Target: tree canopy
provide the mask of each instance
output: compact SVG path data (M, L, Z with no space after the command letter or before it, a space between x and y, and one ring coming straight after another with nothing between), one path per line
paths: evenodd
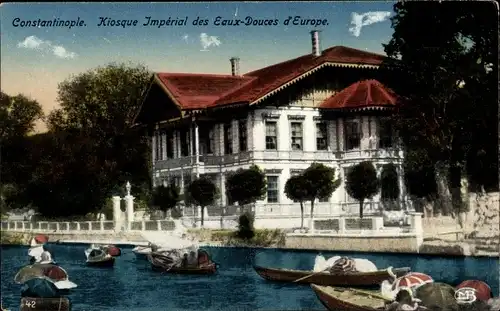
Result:
M37 121L43 118L43 113L41 105L37 101L20 94L14 96L10 96L3 92L0 92L0 143L12 140L12 139L25 136L32 132Z
M267 188L266 176L258 166L253 165L248 169L238 169L227 177L226 184L226 193L229 201L236 202L240 205L255 203L257 200L261 200L266 196Z
M380 179L381 193L381 198L385 199L394 200L399 198L400 192L398 174L396 166L392 163L382 165L382 170Z
M204 211L205 207L214 203L217 195L218 190L213 181L205 177L200 178L192 181L188 187L189 197L193 200L195 204L201 206L201 225L203 228L204 222Z
M349 168L348 173L346 177L346 190L349 195L353 198L359 201L360 207L359 211L359 215L361 219L363 218L364 200L371 198L378 193L380 185L376 170L373 164L369 161L364 161Z
M47 118L48 132L28 137L17 149L14 153L24 155L16 164L17 176L13 177L19 189L23 189L24 204L32 204L45 216L53 217L75 215L85 215L91 212L98 212L113 193L117 186L130 181L133 187L132 191L139 201L148 199L151 177L150 172L150 148L145 134L129 128L133 117L140 105L143 91L147 88L151 75L147 69L140 65L136 66L124 64L111 64L96 68L71 77L58 85L58 100L60 107L52 111ZM31 108L31 117L23 120L31 120L38 114L37 109ZM33 122L24 121L26 130L32 128ZM2 94L2 105L6 102Z
M394 31L391 41L383 47L388 56L382 67L386 74L386 82L400 97L400 102L394 119L394 123L408 153L415 149L425 150L427 156L433 164L439 194L443 195L451 193L450 189L459 187L461 174L453 174L459 180L450 180L450 170L456 170L464 167L467 158L476 158L478 153L484 152L490 155L489 168L496 172L498 148L497 121L497 51L498 45L496 8L493 3L467 2L456 3L442 2L399 2L394 5L395 14L391 20ZM490 174L485 169L484 174Z
M153 205L159 207L159 209L165 212L169 210L174 208L180 200L180 192L178 188L174 185L167 186L160 185L155 188L152 195L153 201Z

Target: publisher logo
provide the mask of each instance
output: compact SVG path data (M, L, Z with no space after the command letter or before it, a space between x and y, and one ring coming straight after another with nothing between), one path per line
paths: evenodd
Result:
M468 287L464 287L455 291L455 295L454 295L457 302L457 303L462 304L470 304L474 302L477 298L475 292L477 291L473 288Z

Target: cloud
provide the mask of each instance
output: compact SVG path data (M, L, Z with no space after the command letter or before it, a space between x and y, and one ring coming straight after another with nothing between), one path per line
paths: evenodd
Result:
M34 50L38 50L44 52L50 52L55 56L59 58L68 59L72 59L77 57L76 53L68 51L62 46L53 44L49 41L41 39L35 36L28 36L23 41L18 43L18 48L22 48Z
M362 27L372 25L372 24L382 22L388 20L392 12L386 11L375 11L373 12L368 12L360 14L353 12L351 16L351 23L352 27L349 28L349 32L355 37L359 37Z
M19 48L34 49L40 49L44 46L50 45L50 42L44 41L35 36L29 36L28 38L27 36L23 42L19 42L18 45Z
M213 46L217 47L221 45L221 41L215 36L210 36L205 33L201 33L200 36L200 42L203 48L201 51L208 51L208 48L212 46Z
M58 57L61 58L68 59L72 59L76 57L77 56L76 53L67 51L63 46L53 46L52 48L53 50L53 54Z

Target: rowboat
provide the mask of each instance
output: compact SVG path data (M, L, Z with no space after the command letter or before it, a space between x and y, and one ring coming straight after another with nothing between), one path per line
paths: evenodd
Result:
M165 273L178 274L208 275L213 274L217 271L217 264L212 261L208 253L204 250L198 248L196 262L194 263L189 263L185 260L181 256L181 262L176 256L166 252L154 252L148 255L148 259L150 262L153 270Z
M18 284L25 284L32 279L37 279L31 284L27 285L33 285L32 288L38 287L39 285L43 285L40 279L50 281L55 287L59 293L72 289L77 287L77 285L69 280L69 277L67 273L62 267L52 264L33 264L35 265L26 266L21 269L17 273L14 278L14 282Z
M110 267L114 266L115 258L108 254L103 251L105 250L99 249L89 249L91 250L86 250L85 253L87 257L86 263L88 266L97 267Z
M312 284L311 286L318 298L327 310L334 311L379 311L384 310L387 303L391 301L383 297L376 291L362 290L350 288L340 288L320 286Z
M368 287L379 286L385 280L392 280L393 278L387 270L380 270L372 272L335 273L321 272L317 272L301 270L278 269L272 268L266 268L258 266L254 266L255 271L263 278L270 281L289 282L293 282L305 284L314 284L326 286L364 287ZM412 270L408 267L392 269L392 272L398 277L406 274Z

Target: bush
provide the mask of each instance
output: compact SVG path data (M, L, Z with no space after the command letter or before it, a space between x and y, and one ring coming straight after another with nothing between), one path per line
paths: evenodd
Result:
M248 240L252 239L255 235L254 228L253 229L254 218L252 214L247 212L246 212L239 217L238 224L238 230L236 234L237 238Z

